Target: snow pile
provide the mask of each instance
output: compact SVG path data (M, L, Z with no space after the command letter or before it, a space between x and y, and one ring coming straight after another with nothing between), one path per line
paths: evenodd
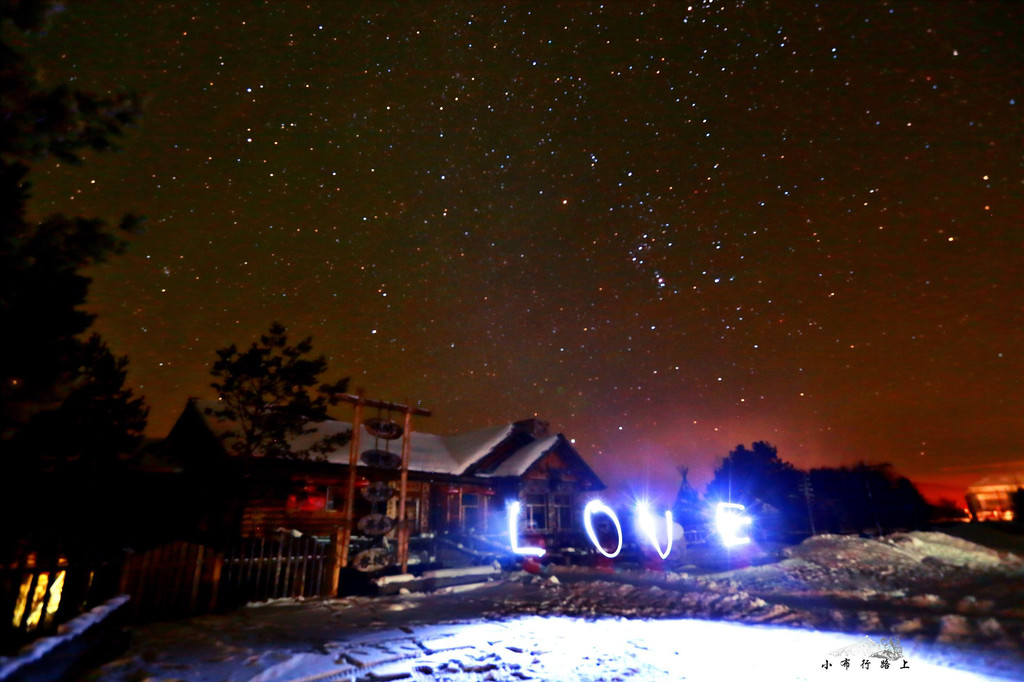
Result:
M1022 563L1020 558L1014 555L997 551L944 533L915 531L908 533L897 533L877 539L830 535L813 536L788 552L792 556L824 564L834 564L850 561L864 567L882 564L905 567L925 562L953 565L974 570L983 570L1006 567L1019 567Z
M734 570L719 575L743 583L745 588L757 593L823 595L856 598L898 598L916 596L919 601L931 594L945 599L963 597L965 587L990 593L992 584L1010 584L1024 577L1024 561L1014 554L1002 553L943 533L927 532L896 533L879 539L829 535L815 536L784 552L787 559L770 565Z
M799 621L812 627L865 632L894 632L934 641L1024 651L1024 560L1015 554L1000 552L940 532L897 533L879 539L826 535L813 537L784 552L789 558L771 565L727 571L707 578L730 581L758 598L801 611Z
M112 616L115 612L129 601L129 595L119 595L59 626L56 635L37 639L24 647L14 657L0 657L0 681L11 678L30 665L42 662L45 657L56 655L58 651L69 646L74 640Z
M984 569L1020 566L1022 562L1021 558L1009 553L997 551L944 533L915 531L911 533L902 533L884 537L883 541L898 545L905 551L923 560L932 560L974 569Z
M601 574L589 569L549 567L550 577L520 575L515 578L532 589L499 605L492 615L500 617L516 614L598 617L611 616L639 619L689 617L761 624L778 624L835 631L912 636L920 640L1024 652L1024 562L1016 555L998 552L942 533L898 533L878 539L828 535L817 536L785 551L786 559L771 564L700 575L635 571Z

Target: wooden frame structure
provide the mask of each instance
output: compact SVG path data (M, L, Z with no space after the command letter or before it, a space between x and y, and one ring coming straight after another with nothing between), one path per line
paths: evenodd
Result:
M344 524L341 529L335 545L339 553L335 560L332 581L335 592L339 581L341 569L347 567L349 562L349 543L351 538L354 509L354 501L358 461L360 452L360 437L363 424L363 407L370 407L404 414L402 441L397 528L398 540L398 559L403 573L408 571L408 549L410 533L406 516L406 505L409 467L411 451L412 415L431 417L431 411L406 405L365 398L361 388L355 395L347 394L339 397L339 401L353 404L354 408L349 454L349 466L345 500Z

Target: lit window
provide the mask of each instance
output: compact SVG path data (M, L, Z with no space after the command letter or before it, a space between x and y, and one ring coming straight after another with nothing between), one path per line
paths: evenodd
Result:
M547 519L546 510L547 502L546 495L540 494L530 494L525 496L525 520L527 529L540 530L547 530Z
M461 496L461 507L460 514L462 521L462 525L464 529L477 529L482 530L480 523L481 518L479 505L480 505L479 495L473 493L463 493Z

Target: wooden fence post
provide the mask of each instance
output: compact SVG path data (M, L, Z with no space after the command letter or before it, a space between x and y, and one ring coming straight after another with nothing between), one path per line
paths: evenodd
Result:
M128 553L126 550L123 555L119 585L119 594L128 594L128 587L130 583L130 577L132 570L132 559L135 553Z
M347 544L347 534L344 528L340 527L336 527L332 538L330 560L330 577L329 586L330 590L328 596L335 598L338 594L340 578L340 571L342 567L343 557L343 549Z
M218 601L219 588L224 558L223 552L216 552L214 557L211 580L211 593L209 607L209 612L213 612L217 609Z
M405 412L403 436L399 492L398 517L398 545L397 554L402 573L408 573L408 555L410 530L406 515L406 511L409 465L410 467L412 428L411 424L412 408L406 408Z
M305 596L306 574L308 567L308 562L309 554L312 550L311 543L309 536L302 538L302 553L299 558L293 571L294 578L291 592L291 596L296 596L301 597Z
M192 578L191 592L189 606L189 614L196 613L198 602L199 592L201 585L201 581L205 547L201 545L197 548Z
M275 570L274 571L271 585L266 596L267 600L281 597L282 587L281 581L283 564L285 560L284 548L285 536L281 535L278 540L278 545Z

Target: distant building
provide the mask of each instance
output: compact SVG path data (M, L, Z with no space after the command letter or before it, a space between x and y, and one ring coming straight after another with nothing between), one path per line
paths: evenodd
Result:
M1019 489L1024 488L1024 472L1012 474L1006 474L986 477L967 487L966 500L972 519L979 521L996 520L1013 520L1013 495Z
M581 532L580 500L606 487L563 434L549 434L547 421L529 419L493 427L443 436L414 430L412 434L405 515L412 535L434 532L457 531L498 534L507 529L505 511L507 501L518 500L521 505L520 523L525 536L546 536L550 542L562 536ZM208 413L219 406L216 401L190 400L167 438L166 448L192 483L196 497L210 502L203 530L223 536L264 536L284 528L315 536L329 536L346 522L345 515L350 451L347 445L326 454L326 461L256 458L243 464L221 438L231 427ZM355 524L370 515L396 518L398 510L394 490L398 488L399 470L393 466L401 451L401 440L386 441L368 431L364 422L360 437L360 457L351 523L353 535L361 533ZM352 429L348 422L330 420L314 424L318 434L337 433ZM392 489L390 499L374 501L361 491L384 486Z

